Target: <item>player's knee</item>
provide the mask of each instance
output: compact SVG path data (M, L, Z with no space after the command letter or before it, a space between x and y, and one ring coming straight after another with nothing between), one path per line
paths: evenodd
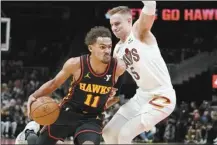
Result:
M86 144L90 144L99 145L100 143L100 141L101 135L89 132L85 133L82 133L78 135L78 136L74 138L74 144L77 145Z
M106 143L110 142L110 140L114 140L116 132L115 132L113 128L109 127L105 127L102 132L102 136Z
M32 130L26 130L25 134L27 142L29 143L27 144L35 144L38 138L38 137L34 131Z
M132 135L129 130L125 129L121 130L123 131L119 131L121 132L119 133L117 141L118 141L118 144L131 144L132 139Z
M107 138L109 135L109 129L105 128L102 130L102 136L103 138Z
M94 144L94 142L90 141L85 141L81 144Z
M102 135L105 136L109 136L113 135L117 132L114 127L109 126L105 126L102 131Z
M39 137L35 134L30 134L27 138L28 145L29 145L33 144L31 145L36 144L36 142L38 138Z
M131 136L130 132L127 128L123 128L119 131L121 132L118 134L118 140L123 140L129 138Z
M75 145L81 145L88 144L99 145L100 144L100 140L90 139L86 140L82 139L76 139L74 142Z

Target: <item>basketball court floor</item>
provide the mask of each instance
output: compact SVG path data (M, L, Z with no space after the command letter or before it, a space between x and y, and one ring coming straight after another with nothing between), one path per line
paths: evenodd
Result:
M132 144L137 144L152 145L164 145L162 144L167 145L167 144L170 145L183 145L183 143L168 143L170 144L166 143L134 143ZM1 145L8 145L6 144L10 145L8 144L13 145L15 143L15 139L9 139L1 138ZM61 143L60 141L58 144L65 144L65 145L69 144L69 145L74 143L71 141L66 141ZM105 144L103 142L100 144Z

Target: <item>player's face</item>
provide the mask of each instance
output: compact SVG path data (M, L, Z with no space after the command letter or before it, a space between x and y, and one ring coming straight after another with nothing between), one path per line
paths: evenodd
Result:
M112 42L111 38L107 37L98 37L96 43L92 45L92 52L91 52L93 56L102 62L102 63L107 64L110 62L111 58L111 56Z
M117 13L113 15L110 18L110 23L112 31L116 37L120 39L121 38L125 36L127 32L129 27L131 24L125 15Z

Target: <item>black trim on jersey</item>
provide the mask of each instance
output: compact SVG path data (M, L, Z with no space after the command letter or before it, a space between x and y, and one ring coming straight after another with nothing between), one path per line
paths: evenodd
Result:
M113 86L114 86L116 82L115 83L115 78L117 65L117 59L115 58L113 58L114 62L113 71L112 78L112 82Z
M84 56L80 56L80 62L81 68L81 72L79 77L78 80L75 81L75 84L78 84L81 80L83 78L84 66Z
M71 94L68 96L68 95L64 97L62 102L61 102L59 106L60 106L60 108L71 99L74 93L75 87L81 80L83 78L84 66L84 56L80 56L80 64L81 72L79 77L78 80L76 80L72 83L70 87L71 87L71 91L67 93ZM71 79L74 79L74 75L73 78Z
M92 68L91 66L89 57L91 56L87 55L86 54L86 58L89 71L96 77L102 77L106 75L107 74L110 67L111 61L109 62L105 71L106 72L104 72L100 74L96 74Z
M115 77L117 65L117 59L116 58L112 58L112 61L114 61L113 66L112 80L112 87L114 87L115 83ZM104 109L104 111L107 109L105 104ZM110 97L108 97L106 102L107 102ZM110 95L112 90L112 88L109 94Z

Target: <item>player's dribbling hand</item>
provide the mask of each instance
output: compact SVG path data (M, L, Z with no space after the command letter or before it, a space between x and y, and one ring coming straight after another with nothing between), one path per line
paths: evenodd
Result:
M30 95L28 99L27 106L27 114L29 119L31 119L31 114L30 116L31 109L31 105L35 100L36 102L36 98L32 95Z

